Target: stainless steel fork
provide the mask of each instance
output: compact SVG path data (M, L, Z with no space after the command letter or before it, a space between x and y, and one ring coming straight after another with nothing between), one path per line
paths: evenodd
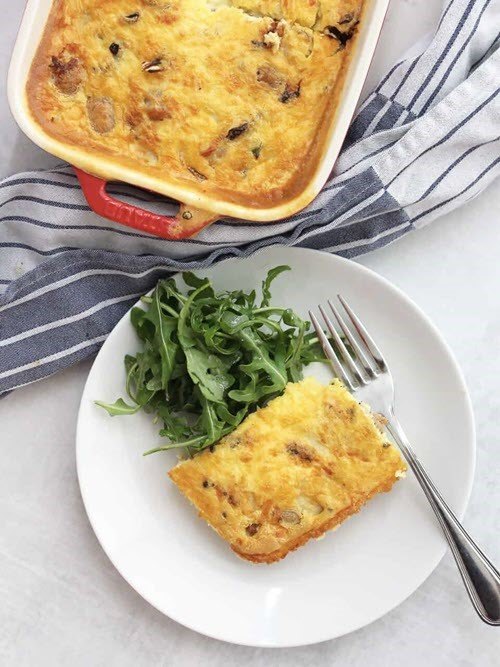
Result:
M324 307L318 306L336 350L331 344L313 312L309 311L310 318L326 355L330 361L335 373L357 399L367 403L375 413L379 413L387 419L386 427L403 454L435 512L454 557L473 606L482 620L491 625L500 625L500 573L486 557L467 533L430 478L411 447L394 413L394 386L392 376L383 356L364 326L342 296L338 295L349 322L358 335L357 339L336 306L329 300L328 305L343 335L339 334Z

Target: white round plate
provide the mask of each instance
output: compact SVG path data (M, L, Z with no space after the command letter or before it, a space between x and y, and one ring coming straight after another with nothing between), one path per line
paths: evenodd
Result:
M77 467L81 491L88 516L101 545L119 572L140 595L169 617L205 635L238 644L273 647L298 646L334 638L364 626L388 612L410 595L434 569L445 552L445 541L422 492L411 474L396 484L391 493L380 495L343 525L320 541L312 541L280 562L270 565L256 565L239 559L205 523L167 477L167 470L176 463L176 454L171 452L142 457L142 453L159 442L158 429L146 414L112 418L92 403L96 399L111 401L124 394L123 356L139 347L128 316L124 316L107 339L93 365L82 397L77 430ZM288 263L293 271L280 276L273 285L273 303L292 307L305 318L308 309L340 292L350 301L385 354L395 379L397 412L417 453L457 515L463 515L472 485L475 455L473 417L463 378L446 344L429 320L402 292L363 266L319 251L275 247L245 259L229 260L199 274L210 276L217 289L258 288L267 268ZM327 380L330 374L320 365L313 370Z

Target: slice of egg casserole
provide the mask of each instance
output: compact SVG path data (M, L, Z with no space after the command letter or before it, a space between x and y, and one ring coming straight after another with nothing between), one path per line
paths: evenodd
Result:
M317 538L355 513L376 493L389 491L397 479L405 474L406 467L398 451L381 432L374 415L360 405L338 380L326 386L311 377L300 382L288 384L284 394L248 417L234 432L222 439L218 445L180 463L168 473L181 492L197 507L201 517L224 539L239 556L250 561L271 563L280 559L312 538Z

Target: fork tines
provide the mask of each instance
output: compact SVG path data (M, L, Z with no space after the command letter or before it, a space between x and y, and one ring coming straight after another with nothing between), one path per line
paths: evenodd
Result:
M336 329L325 309L320 304L318 307L333 342L332 344L323 330L313 312L309 310L309 315L325 354L330 361L336 375L352 391L366 384L375 378L379 373L387 371L386 363L380 351L362 323L341 295L337 296L352 326L359 336L359 342L344 320L337 307L328 299L328 305L343 335L344 340Z

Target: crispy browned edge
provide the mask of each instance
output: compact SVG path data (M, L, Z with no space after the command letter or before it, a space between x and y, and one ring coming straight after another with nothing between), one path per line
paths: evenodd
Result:
M244 559L256 563L265 563L269 564L281 560L291 552L306 544L310 539L319 538L327 532L344 522L349 517L359 512L362 507L373 497L381 492L388 492L397 480L395 476L392 482L385 482L377 487L361 501L351 505L328 521L300 536L295 540L279 549L269 554L247 554L239 551L231 545L231 549L239 556Z
M398 479L395 475L392 479L386 480L373 489L370 493L361 500L352 504L327 521L305 533L299 536L279 549L267 554L250 554L239 551L233 544L229 543L229 545L236 554L243 559L255 563L265 563L270 564L280 560L306 543L311 539L318 538L342 523L351 516L359 512L362 507L373 497L379 493L384 492L389 492ZM200 517L206 521L211 528L227 541L211 523L207 514L200 509L187 494L183 492L187 498L197 509ZM182 490L174 478L177 465L168 472L169 476L182 492Z
M188 186L195 192L212 194L229 202L255 208L264 208L291 200L302 192L310 181L318 167L326 148L324 142L332 124L334 123L339 101L344 92L345 81L353 53L357 45L359 32L357 29L354 38L349 41L341 69L335 83L335 88L326 111L318 124L317 132L311 147L285 188L277 188L259 196L242 195L229 189L216 187L208 183L193 183L167 175L166 179L178 185ZM29 110L33 119L49 136L74 147L77 143L69 143L64 133L54 131L40 107L36 94L38 86L45 78L47 62L43 57L44 50L49 41L51 33L57 22L57 7L63 0L55 0L30 68L26 89ZM84 153L90 154L95 153L98 159L106 159L119 165L137 169L137 162L127 157L118 159L89 136L89 141ZM140 172L155 177L164 176L160 172L142 164ZM368 1L363 0L359 22L363 21ZM96 164L96 173L105 178L105 164L102 169ZM102 153L107 153L107 157L103 158ZM263 224L269 223L273 221L262 221Z

